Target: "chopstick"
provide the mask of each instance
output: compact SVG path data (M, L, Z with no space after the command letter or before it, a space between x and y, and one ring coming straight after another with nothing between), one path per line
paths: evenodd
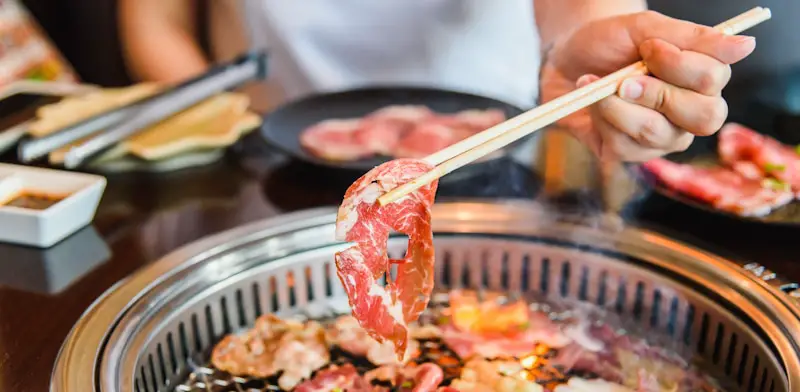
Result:
M413 180L390 191L378 198L379 205L384 205L394 202L425 185L447 174L538 130L543 128L616 93L619 86L625 79L635 76L646 75L648 70L645 63L640 61L608 75L588 85L584 86L495 126L452 145L423 159L435 168ZM768 8L756 7L714 27L723 34L734 35L753 27L771 18L771 13Z

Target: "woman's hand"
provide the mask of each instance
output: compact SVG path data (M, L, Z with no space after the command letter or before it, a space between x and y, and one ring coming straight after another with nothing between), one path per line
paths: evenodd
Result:
M654 11L612 17L587 23L556 41L548 53L542 69L542 100L546 102L608 74L643 59L653 76L632 77L624 81L617 95L604 99L590 108L567 118L561 123L603 159L618 159L628 161L644 161L687 148L696 136L711 136L722 126L727 117L727 105L720 93L731 77L730 65L743 59L755 50L755 38L742 36L726 36L711 28L667 17Z

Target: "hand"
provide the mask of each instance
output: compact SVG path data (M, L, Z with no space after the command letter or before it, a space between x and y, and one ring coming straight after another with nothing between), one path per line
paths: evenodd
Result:
M561 124L569 129L602 159L615 159L627 161L644 161L688 148L695 136L708 136L720 129L727 117L727 105L720 93L731 77L730 65L743 59L755 50L755 38L742 36L726 36L711 28L667 17L655 12L646 12L617 16L587 23L555 42L542 68L542 100L546 102L598 79L598 75L605 75L643 59L653 76L632 77L624 81L617 94L601 101L589 108L565 119Z

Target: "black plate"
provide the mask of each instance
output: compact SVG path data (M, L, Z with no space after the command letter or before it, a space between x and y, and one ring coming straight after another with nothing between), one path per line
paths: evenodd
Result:
M758 217L745 217L717 209L709 205L675 191L659 182L655 177L645 169L640 167L643 180L656 191L658 195L679 203L707 213L735 220L752 223L800 227L800 203L794 202L773 211L768 216ZM700 167L712 167L721 165L716 152L717 142L716 136L699 139L687 151L667 156L669 160L679 163L691 164Z
M362 117L374 111L390 105L423 105L438 113L451 113L471 109L487 109L494 108L503 110L509 119L523 112L522 108L490 98L459 92L428 88L406 87L374 87L311 96L282 106L267 116L261 129L261 134L268 143L297 159L313 164L332 168L366 172L374 167L391 159L387 157L378 157L370 159L343 162L320 159L310 154L300 145L299 138L302 131L319 122L330 119Z

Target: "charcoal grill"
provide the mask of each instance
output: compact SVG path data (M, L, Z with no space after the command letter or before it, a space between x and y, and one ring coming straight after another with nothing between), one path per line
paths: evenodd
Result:
M800 311L796 299L800 294L795 284L786 283L758 264L741 266L673 240L636 228L609 230L585 222L550 218L540 206L527 202L455 202L435 205L433 222L437 252L436 277L438 287L462 287L535 293L594 303L609 308L647 330L658 330L704 360L712 371L732 381L735 392L786 392L800 390ZM246 328L262 313L272 312L284 317L300 316L314 317L347 310L346 297L334 272L333 253L347 246L333 241L335 209L318 209L291 214L238 228L195 242L163 258L116 285L95 302L74 327L60 351L52 376L51 391L127 391L144 392L167 391L248 390L248 380L240 378L217 378L212 369L202 367L210 349L224 334ZM392 237L389 242L390 255L404 252L405 238Z

